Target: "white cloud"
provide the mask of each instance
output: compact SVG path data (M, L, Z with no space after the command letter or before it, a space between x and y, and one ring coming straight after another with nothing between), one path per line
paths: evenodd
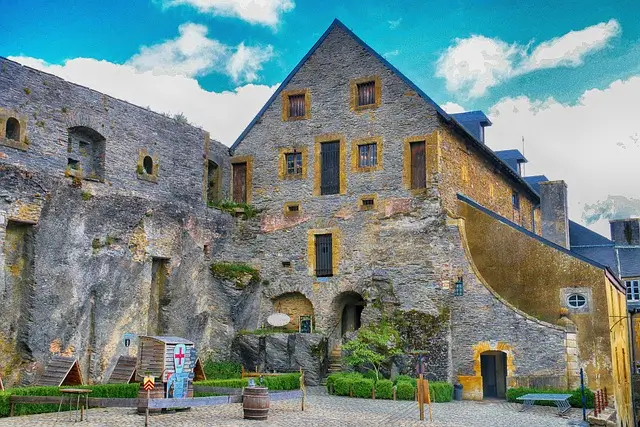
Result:
M465 108L458 104L453 102L447 102L439 106L446 112L450 114L461 113L467 111Z
M150 71L154 74L179 75L190 77L205 75L213 71L230 75L235 82L253 82L258 80L258 72L262 70L262 64L273 57L273 49L272 45L249 47L242 42L236 47L227 46L216 40L207 37L208 30L206 26L192 23L185 23L179 27L179 37L149 47L143 46L138 53L129 59L126 63L141 72Z
M219 16L237 17L251 24L260 24L270 26L275 28L280 21L281 15L294 9L295 3L291 0L164 0L163 4L166 6L189 5L194 7L203 13L208 13Z
M212 70L215 65L224 60L228 54L229 48L218 41L206 37L208 30L206 26L192 23L185 23L179 27L180 36L178 38L148 47L143 46L138 54L129 59L126 63L141 71L152 71L156 74L160 74L193 76L206 74Z
M575 104L569 105L560 103L552 98L541 100L533 100L526 97L504 98L488 111L494 125L486 130L488 145L495 150L523 147L520 139L525 138L525 156L529 161L526 166L527 175L545 174L551 180L565 180L568 184L570 215L573 220L580 221L586 204L593 205L608 199L611 194L631 198L638 198L640 146L637 139L640 132L640 122L637 117L637 101L640 97L640 75L624 80L617 80L604 89L592 89L585 92ZM608 224L602 219L591 227L608 236Z
M584 57L590 53L600 50L605 47L610 40L621 33L620 23L613 19L607 22L588 27L580 31L572 31L560 37L539 44L531 53L524 64L522 64L522 72L545 68L552 68L561 66L570 67L575 67L583 64Z
M402 18L399 18L395 20L390 20L388 21L389 27L390 29L394 29L398 27L401 23L402 22Z
M514 77L532 72L539 69L561 67L576 67L583 64L584 57L604 48L612 39L620 34L621 30L619 23L613 19L607 22L588 27L579 31L572 31L562 36L541 43L530 51L533 41L525 46L517 44L509 44L499 39L476 35L463 39L457 39L439 58L436 65L436 76L445 78L447 89L452 92L459 92L464 96L472 98L484 95L488 89Z
M258 72L262 70L262 64L270 59L273 55L273 49L270 45L264 48L260 47L248 47L241 43L237 48L236 52L232 55L227 65L227 70L229 74L236 82L241 81L245 81L252 82L258 79Z
M398 49L393 50L388 52L386 52L382 55L386 58L390 58L391 57L398 56L400 52Z
M214 138L219 140L227 145L231 145L244 128L276 89L277 85L272 86L248 84L237 88L232 91L212 92L203 89L195 79L180 75L169 75L155 74L151 71L139 71L130 65L124 65L88 58L77 58L65 61L64 65L50 65L39 59L27 57L8 57L10 59L127 101L140 106L149 106L152 110L171 114L184 113L189 121L209 131Z

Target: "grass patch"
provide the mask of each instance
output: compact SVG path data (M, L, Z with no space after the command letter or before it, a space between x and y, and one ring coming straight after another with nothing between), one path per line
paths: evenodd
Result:
M248 219L252 218L256 216L258 212L254 206L244 203L238 203L228 200L221 200L223 201L211 202L208 203L208 207L215 208L225 212L227 212L235 216L240 212L244 219Z
M240 379L242 374L242 365L239 363L224 361L215 361L211 359L207 359L204 363L203 367L205 374L208 378L213 380L218 379Z
M210 270L214 277L225 280L233 281L237 288L244 288L247 276L250 276L249 283L256 283L260 281L259 271L255 269L247 264L243 263L220 262L211 264Z
M94 196L88 191L83 191L81 194L82 199L85 201L91 200Z

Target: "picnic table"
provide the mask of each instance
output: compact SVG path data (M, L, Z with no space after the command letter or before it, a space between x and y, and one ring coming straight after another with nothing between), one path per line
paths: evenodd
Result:
M554 401L558 409L558 415L561 415L567 412L571 407L568 401L568 399L573 395L569 394L555 394L535 393L531 393L517 398L516 400L523 400L523 406L519 411L524 411L530 408L534 405L535 401Z

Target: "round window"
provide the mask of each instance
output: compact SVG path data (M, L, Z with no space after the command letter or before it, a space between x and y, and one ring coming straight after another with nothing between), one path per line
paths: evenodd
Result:
M577 294L573 294L569 295L567 300L570 308L581 308L585 306L586 304L586 299L583 295Z

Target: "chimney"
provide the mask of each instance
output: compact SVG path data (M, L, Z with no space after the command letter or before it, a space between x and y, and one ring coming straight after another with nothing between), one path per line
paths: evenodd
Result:
M640 218L626 218L628 219L616 220L610 220L611 239L615 242L615 246L627 246L632 245L636 246L640 245Z
M542 236L548 240L561 246L568 249L570 244L569 239L568 209L567 186L565 182L561 180L559 181L540 182L541 215L542 223Z

